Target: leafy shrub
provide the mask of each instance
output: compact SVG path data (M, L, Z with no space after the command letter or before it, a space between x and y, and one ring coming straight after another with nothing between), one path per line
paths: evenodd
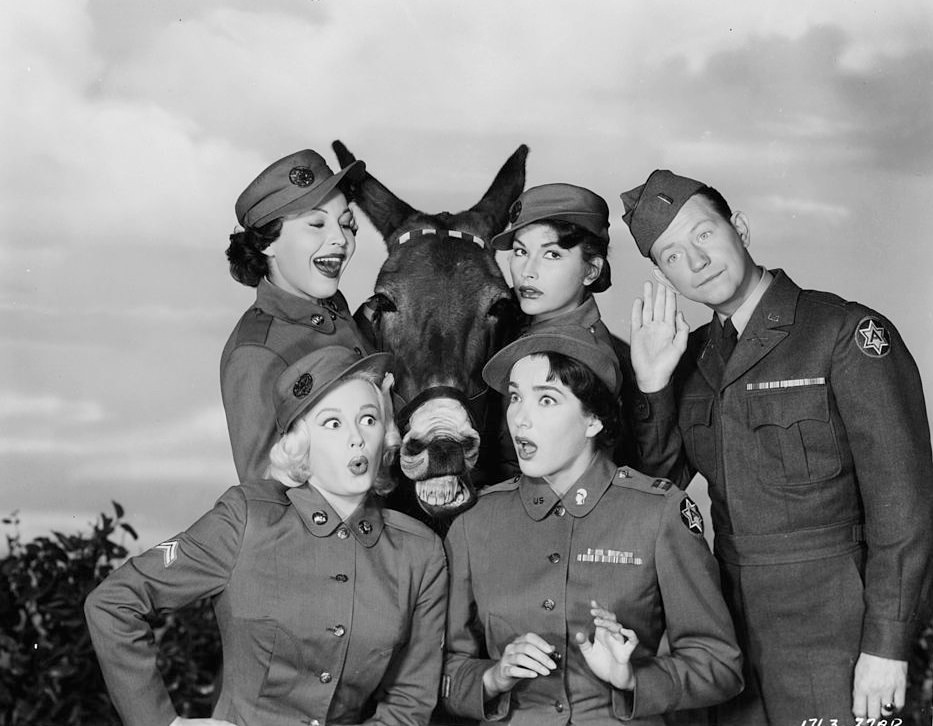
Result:
M114 501L115 517L102 514L89 534L66 535L58 531L25 544L18 533L16 513L1 521L15 530L6 536L9 552L0 562L0 726L119 726L120 722L112 706L93 650L83 614L83 603L88 593L128 555L128 549L114 537L138 539L135 530L123 520L124 509ZM179 714L188 717L209 716L213 698L214 677L220 662L220 642L209 601L204 601L151 622L160 653L159 666Z

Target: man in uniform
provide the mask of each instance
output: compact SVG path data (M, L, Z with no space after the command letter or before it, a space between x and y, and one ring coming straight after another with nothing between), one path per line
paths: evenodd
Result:
M732 211L719 192L700 182L658 169L643 185L622 194L624 217L640 252L656 264L657 290L648 283L632 310L632 360L641 397L633 412L643 471L672 478L684 488L697 470L709 481L716 554L722 566L724 588L746 658L746 691L723 708L725 723L753 724L850 723L852 717L889 716L904 705L908 654L928 611L933 550L933 468L928 421L917 367L894 326L874 310L825 292L800 289L783 271L758 268L749 253L750 229L746 214ZM711 323L690 334L672 289L714 310Z

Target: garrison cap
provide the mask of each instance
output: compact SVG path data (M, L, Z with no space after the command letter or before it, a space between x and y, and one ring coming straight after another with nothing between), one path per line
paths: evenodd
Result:
M602 197L585 188L565 183L553 183L533 187L526 190L512 205L509 212L509 227L491 239L493 249L506 250L511 248L513 235L519 229L535 222L550 220L559 220L576 224L608 243L609 212L607 203Z
M365 163L357 160L334 174L321 155L312 150L305 149L287 156L273 163L258 175L240 195L235 204L236 217L241 226L254 228L262 226L276 218L312 209L337 187L345 177L349 181L359 180L365 172Z
M377 353L361 358L358 353L342 346L333 345L324 347L310 353L288 367L277 379L274 390L274 402L276 425L280 434L284 434L297 419L340 382L352 374L361 371L369 371L381 376L390 369L393 362L393 356L388 353Z
M697 192L708 187L704 183L685 177L679 176L668 170L654 170L645 183L620 195L624 206L623 220L628 226L639 250L644 257L650 257L650 249L659 236L664 232L687 200Z
M499 351L488 361L482 372L485 382L501 394L507 394L510 371L515 363L526 356L551 352L559 353L574 359L590 368L616 397L621 389L622 376L616 354L608 344L598 339L590 329L579 325L563 325L550 328L544 331L526 334Z

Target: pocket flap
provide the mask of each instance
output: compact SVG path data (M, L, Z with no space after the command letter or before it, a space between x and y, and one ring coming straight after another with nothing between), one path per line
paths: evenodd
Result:
M712 419L712 413L714 397L686 397L681 401L680 408L680 421L683 428L687 428L691 426L698 425L710 426Z
M805 420L829 421L829 413L828 391L824 384L780 390L758 395L753 395L748 398L748 413L750 426L754 429L766 425L774 425L787 428L796 423Z

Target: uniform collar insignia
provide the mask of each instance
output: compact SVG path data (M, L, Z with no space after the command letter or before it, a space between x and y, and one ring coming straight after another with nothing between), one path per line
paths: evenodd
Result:
M286 495L295 507L308 530L316 537L340 536L345 539L348 535L340 535L339 530L343 529L354 536L360 543L367 547L373 546L379 538L384 527L384 523L381 510L371 497L359 506L345 523L330 506L322 495L310 485L305 485L286 489Z
M536 521L540 521L558 507L575 517L585 516L593 509L611 484L618 468L604 454L597 454L581 477L560 498L544 480L522 476L519 485L520 495L527 514Z
M336 327L331 315L333 313L344 319L350 319L349 310L343 295L339 291L331 298L319 301L299 297L277 287L266 279L262 279L258 284L256 306L269 314L292 321L307 324L313 319L320 322L312 326L316 329L331 333Z

